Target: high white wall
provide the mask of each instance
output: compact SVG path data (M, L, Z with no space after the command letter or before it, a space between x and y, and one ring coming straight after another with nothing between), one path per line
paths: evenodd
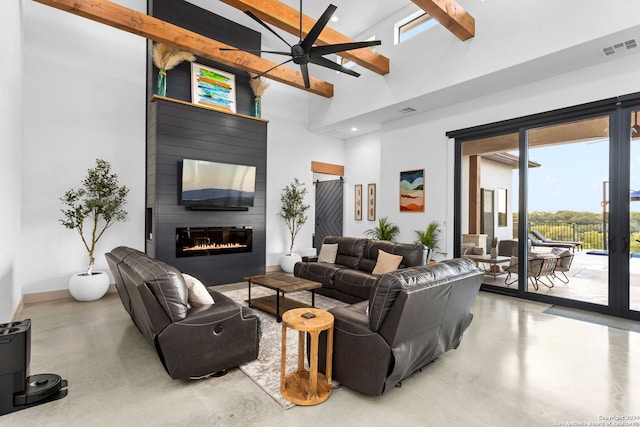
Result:
M262 97L262 116L268 120L267 189L267 237L267 252L266 267L278 266L280 256L289 250L289 233L283 221L278 215L280 208L280 193L285 186L291 183L295 176L305 184L308 191L306 201L312 207L308 212L308 221L302 228L295 242L294 250L312 247L313 241L315 188L313 184L315 177L311 170L311 162L315 161L336 164L345 164L344 141L309 132L307 126L309 95L297 89L273 81Z
M2 61L0 61L0 119L0 198L2 205L0 212L0 223L4 224L3 236L0 240L0 323L8 322L13 317L22 295L21 287L16 278L17 255L15 249L19 242L21 223L21 209L20 202L22 183L20 166L22 157L21 147L23 139L22 134L22 63L23 33L21 3L14 1L0 2L0 37L4 45Z
M87 253L76 231L66 229L59 223L61 204L59 199L66 190L79 187L88 169L94 166L97 157L109 161L121 184L131 187L126 208L130 220L112 226L100 241L95 254L97 270L109 270L103 254L119 244L144 249L145 137L145 69L146 42L143 38L28 0L23 0L25 30L24 53L24 135L22 171L22 224L19 241L17 277L25 294L67 288L69 276L86 268L88 261ZM118 2L135 10L146 11L145 0L127 0Z
M362 139L353 140L357 149L373 149L381 143L381 167L378 200L378 213L400 226L401 232L398 241L409 242L415 239L414 229L425 227L431 220L444 221L445 231L443 250L452 256L453 229L453 187L454 143L444 135L450 131L575 105L630 93L640 92L640 83L637 78L637 71L640 67L640 54L632 54L606 63L506 90L490 95L385 124L381 132L368 136L370 142L363 147ZM399 208L398 176L400 171L425 168L426 208L424 213L400 213ZM369 168L367 164L354 160L354 156L347 156L347 169L350 174L366 174ZM357 230L362 226L347 215L349 222L346 226L346 230ZM349 153L352 140L348 140L346 144ZM353 198L353 192L344 197Z

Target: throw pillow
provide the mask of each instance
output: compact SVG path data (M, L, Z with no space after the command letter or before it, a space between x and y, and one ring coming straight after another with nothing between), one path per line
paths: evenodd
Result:
M188 289L188 302L192 307L196 307L206 305L213 305L215 302L213 298L209 293L204 285L197 279L187 274L183 273L182 274Z
M373 270L371 274L378 275L383 274L397 270L403 258L403 255L394 255L381 250L379 250L376 265Z
M333 244L323 244L320 251L318 258L318 262L322 262L327 263L334 264L337 255L338 245L337 243Z

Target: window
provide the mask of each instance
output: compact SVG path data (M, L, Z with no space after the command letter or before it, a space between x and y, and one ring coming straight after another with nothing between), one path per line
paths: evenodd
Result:
M394 44L399 44L409 39L418 34L423 32L437 24L437 21L424 11L421 10L416 12L404 19L396 23L394 27Z

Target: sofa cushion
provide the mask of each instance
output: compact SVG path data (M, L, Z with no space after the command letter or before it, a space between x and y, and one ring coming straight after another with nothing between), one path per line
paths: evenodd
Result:
M402 255L403 258L400 267L406 267L422 265L426 264L426 258L427 252L424 246L420 244L414 244L400 243L377 240L368 240L365 248L363 258L373 260L377 260L378 256L378 251L382 250L390 254L397 255ZM363 264L359 269L370 272L372 271L363 267L367 264Z
M356 297L362 300L368 299L373 285L378 277L362 271L351 269L342 269L335 272L334 283L334 288L339 291Z
M140 276L169 318L174 322L185 318L188 310L188 290L183 278L181 272L174 267L160 261L145 256L125 257L124 263L128 265L138 276Z
M338 244L323 244L320 251L317 262L326 262L324 263L334 264L336 260L337 253L338 247Z
M382 250L379 250L376 265L372 272L373 275L379 275L391 272L397 270L403 258L402 255L396 255L390 254Z
M201 281L190 275L183 273L182 274L188 289L188 302L192 307L196 307L208 305L213 305L215 302L213 298Z
M328 244L333 244L338 243L338 250L335 262L345 267L354 269L358 268L359 261L363 256L365 247L369 239L348 237L326 236L323 243Z

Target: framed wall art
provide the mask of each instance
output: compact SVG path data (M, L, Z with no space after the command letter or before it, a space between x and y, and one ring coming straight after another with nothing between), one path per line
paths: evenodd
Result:
M235 75L230 73L200 64L192 62L191 69L192 103L215 108L236 113L236 98Z
M367 205L367 219L370 221L375 221L376 217L376 185L377 184L373 183L368 184Z
M362 220L362 184L357 184L354 188L354 216L355 220Z
M416 170L400 172L400 212L424 212L424 169L420 170Z

